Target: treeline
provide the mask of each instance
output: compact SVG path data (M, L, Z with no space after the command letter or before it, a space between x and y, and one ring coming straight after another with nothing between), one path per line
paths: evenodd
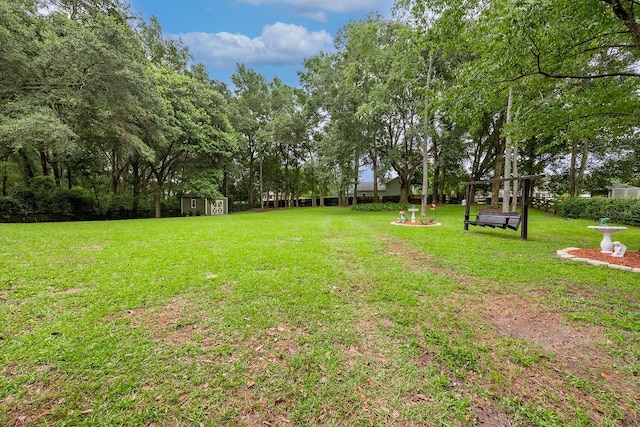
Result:
M187 189L211 196L219 194L235 148L235 135L229 119L229 98L217 82L211 80L202 65L191 65L188 50L177 41L164 39L158 21L145 22L132 14L128 6L116 0L73 0L45 1L11 0L0 5L0 164L2 206L32 210L154 209L158 216L169 197Z
M28 212L48 209L106 211L153 209L157 215L177 205L179 193L188 192L210 197L226 195L237 209L261 206L261 194L278 195L277 205L302 198L321 201L334 195L343 206L357 193L363 167L372 170L377 181L396 175L401 185L400 202L407 202L413 187L424 187L433 201L462 193L462 182L500 177L507 163L511 172L523 175L547 174L548 180L536 184L556 194L606 193L606 186L617 181L640 185L639 95L640 26L633 14L633 2L554 0L536 2L440 0L397 0L391 20L374 15L346 25L334 40L336 49L305 60L299 89L265 77L240 63L232 77L233 88L210 78L203 64L194 64L187 48L178 40L166 39L157 20L144 21L121 0L12 0L0 3L0 209Z
M320 117L317 123L324 123L320 153L332 153L335 168L344 172L343 189L356 182L359 165L367 164L378 178L392 172L402 183L404 201L412 183L424 186L434 200L461 192L461 182L498 178L509 174L528 175L547 174L547 179L534 185L553 194L574 196L586 192L606 195L608 185L618 182L640 185L640 141L638 137L639 97L640 25L633 12L635 1L594 0L578 2L571 0L524 1L396 0L394 20L375 16L345 26L336 39L337 52L308 59L301 79ZM498 201L499 183L491 187L492 200Z

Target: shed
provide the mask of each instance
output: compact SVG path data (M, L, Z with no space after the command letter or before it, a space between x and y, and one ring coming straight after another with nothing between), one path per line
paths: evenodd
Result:
M211 201L208 199L202 196L194 194L184 194L181 198L181 215L198 216L223 215L228 213L228 198L224 197L221 197Z
M626 198L631 198L640 199L640 187L637 187L625 184L617 184L612 186L608 187L608 195L611 199L613 197Z

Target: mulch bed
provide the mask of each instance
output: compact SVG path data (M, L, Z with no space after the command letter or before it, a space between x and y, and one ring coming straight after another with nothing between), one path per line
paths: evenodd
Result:
M640 268L640 252L627 250L623 258L617 258L610 255L612 254L601 253L601 249L588 248L583 249L575 249L567 250L567 253L576 257L601 261L613 264L636 268Z

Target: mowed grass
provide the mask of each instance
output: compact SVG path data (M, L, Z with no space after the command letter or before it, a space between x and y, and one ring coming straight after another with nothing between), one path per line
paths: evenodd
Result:
M442 206L436 212L440 227L404 227L391 225L395 213L361 213L339 208L308 208L224 216L107 222L0 224L0 425L15 426L135 425L156 426L281 425L363 426L534 425L538 426L635 425L640 424L640 274L558 259L554 251L568 247L599 247L600 235L586 228L590 222L558 218L542 212L531 212L528 241L520 241L518 232L477 228L463 231L461 206ZM615 236L632 250L640 248L640 229L634 227Z

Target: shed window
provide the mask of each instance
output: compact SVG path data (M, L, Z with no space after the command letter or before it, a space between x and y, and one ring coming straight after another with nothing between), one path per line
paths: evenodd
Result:
M197 200L194 198L192 198L191 201L191 209L195 209L197 206Z

